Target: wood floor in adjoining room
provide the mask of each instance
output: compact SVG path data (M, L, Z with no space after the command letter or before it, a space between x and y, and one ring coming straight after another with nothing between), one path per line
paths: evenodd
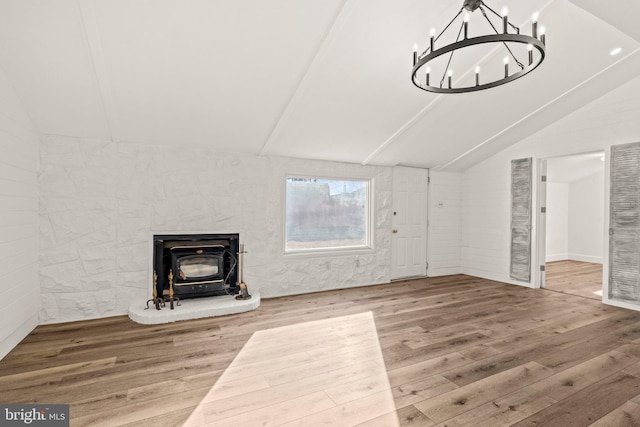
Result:
M546 289L584 297L593 299L602 300L602 295L594 293L602 290L602 280L603 268L602 264L584 262L569 260L564 260L546 263Z
M2 403L70 403L71 425L136 426L277 426L507 426L611 426L640 424L640 313L603 305L598 301L560 293L519 287L461 275L265 300L258 310L243 314L156 326L138 325L123 317L38 327L0 363L0 394Z

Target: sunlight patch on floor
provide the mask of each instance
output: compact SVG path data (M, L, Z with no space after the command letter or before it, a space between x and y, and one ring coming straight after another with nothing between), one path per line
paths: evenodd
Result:
M388 427L399 426L394 401L385 367L372 312L298 324L255 332L230 365L187 420L184 426L301 426L324 425L354 426L371 420L378 421L382 418Z

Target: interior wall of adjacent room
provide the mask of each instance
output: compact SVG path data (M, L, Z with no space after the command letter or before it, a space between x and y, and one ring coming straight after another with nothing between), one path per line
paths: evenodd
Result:
M0 295L0 358L2 358L38 324L39 293L38 268L38 187L37 182L39 138L34 126L19 100L15 95L3 72L0 70L0 149L2 153L0 160Z
M635 100L636 95L640 89L640 78L636 78L593 102L582 107L507 149L466 170L463 175L462 272L480 277L528 286L532 285L512 281L509 277L510 249L510 163L513 159L532 157L537 158L548 158L588 152L603 151L612 145L640 141L640 111ZM534 213L538 207L534 204Z
M568 237L568 259L577 261L597 263L603 263L604 198L604 171L602 170L588 176L569 183L569 202Z
M565 260L569 260L569 184L562 182L552 182L547 182L546 215L546 262Z
M125 314L131 302L145 303L151 292L151 240L153 234L204 232L219 233L238 233L245 246L244 278L250 290L259 290L262 296L269 297L389 282L391 260L392 168L218 152L204 150L49 136L42 140L41 205L41 272L42 299L41 322L49 323ZM363 253L301 255L283 255L285 175L289 173L311 176L373 178L373 249Z

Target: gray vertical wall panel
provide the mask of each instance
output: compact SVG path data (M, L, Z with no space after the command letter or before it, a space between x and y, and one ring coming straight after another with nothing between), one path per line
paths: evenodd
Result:
M515 280L531 283L531 248L532 202L532 158L524 159L513 160L511 164L511 248L510 277Z
M629 302L640 303L640 143L613 146L611 150L610 203L609 278L609 298Z

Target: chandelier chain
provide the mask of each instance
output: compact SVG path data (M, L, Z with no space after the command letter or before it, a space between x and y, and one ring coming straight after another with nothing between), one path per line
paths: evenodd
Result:
M460 10L455 16L438 36L433 40L438 41L439 39L455 21L462 13L464 9L464 7L460 9ZM427 47L422 53L420 56L424 56L430 49L430 47Z
M517 59L515 55L507 44L507 43L503 42L503 44L507 50L518 66L522 69L524 69L524 65ZM496 28L487 15L483 7L481 5L479 8L484 16L495 32L496 34L500 34Z
M440 88L442 88L444 81L448 71L455 52L455 50L453 50L450 55L447 64L446 68L445 68L443 76L440 82ZM464 27L463 23L456 38L456 42L460 40L460 36L462 33Z
M495 15L499 18L503 17L499 14L489 6L487 5L482 1L481 0L481 5L485 6L488 9ZM517 33L518 34L520 34L520 28L515 26L510 22L508 22L508 25L514 29ZM479 7L482 11L485 17L485 18L489 19L484 11L480 5Z

